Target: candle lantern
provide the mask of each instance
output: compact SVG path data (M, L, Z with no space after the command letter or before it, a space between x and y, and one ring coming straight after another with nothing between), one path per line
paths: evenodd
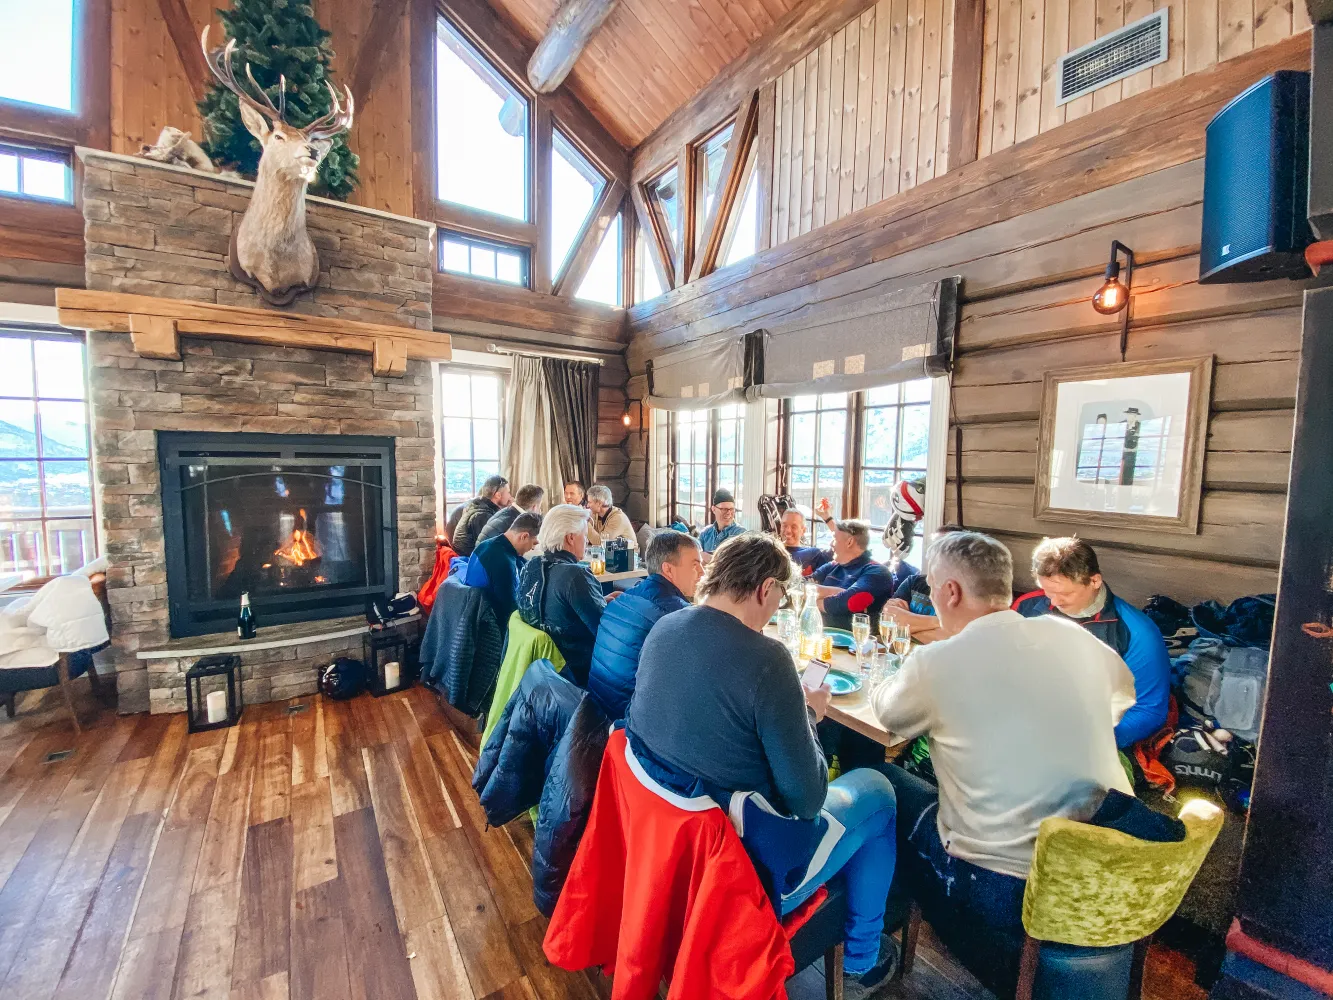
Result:
M186 693L188 732L197 732L231 726L238 721L243 710L243 698L240 657L234 654L205 656L186 671Z
M412 681L409 641L405 633L393 628L370 629L366 634L363 642L364 658L368 673L370 691L377 697L408 687Z

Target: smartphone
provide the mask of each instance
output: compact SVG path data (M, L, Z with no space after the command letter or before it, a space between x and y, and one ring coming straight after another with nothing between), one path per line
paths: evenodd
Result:
M814 691L819 689L822 685L830 668L829 664L811 660L802 676L802 684L807 690Z

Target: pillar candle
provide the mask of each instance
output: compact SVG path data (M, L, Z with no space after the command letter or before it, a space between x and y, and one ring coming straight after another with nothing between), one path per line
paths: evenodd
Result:
M400 664L396 661L390 661L384 664L384 682L386 690L392 690L398 688L400 681Z
M227 716L227 697L225 691L220 690L209 693L206 698L207 721L211 724L225 721Z

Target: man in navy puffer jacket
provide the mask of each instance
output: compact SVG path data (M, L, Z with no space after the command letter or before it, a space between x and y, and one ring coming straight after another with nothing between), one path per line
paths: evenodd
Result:
M669 530L655 534L647 549L644 558L650 575L607 606L598 629L588 680L588 691L611 720L623 719L634 690L636 672L643 643L655 623L665 615L689 606L703 571L700 545L692 536Z

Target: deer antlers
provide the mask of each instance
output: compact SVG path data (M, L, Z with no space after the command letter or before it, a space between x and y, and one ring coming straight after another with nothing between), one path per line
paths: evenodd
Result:
M248 63L244 69L248 81L263 103L256 100L236 78L232 65L232 57L237 45L236 39L230 39L224 47L210 50L208 41L211 25L205 27L201 35L201 44L208 67L217 80L253 110L277 123L281 123L290 128L297 128L285 120L286 96L285 76L280 76L277 106L257 82ZM345 109L338 92L326 79L332 105L330 112L313 121L301 130L308 139L327 139L351 128L354 116L354 99L350 89L344 85Z

